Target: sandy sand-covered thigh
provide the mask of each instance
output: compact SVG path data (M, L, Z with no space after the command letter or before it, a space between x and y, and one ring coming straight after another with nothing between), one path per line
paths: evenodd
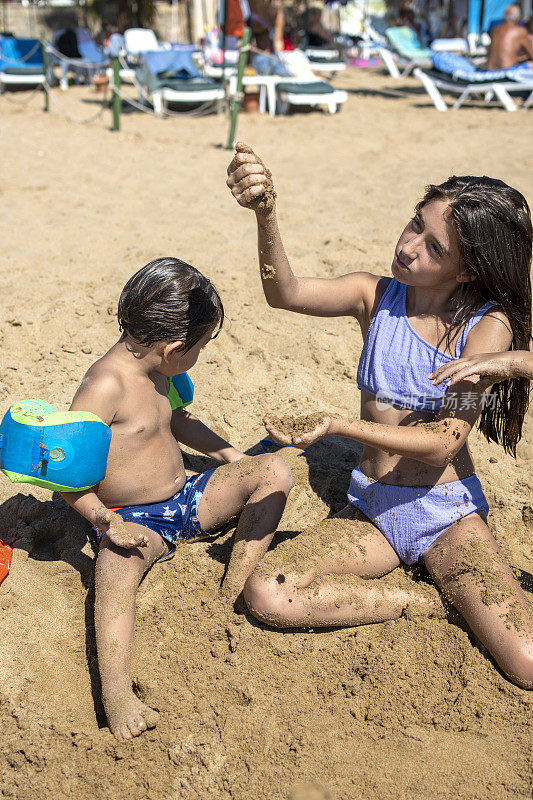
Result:
M128 745L115 742L105 725L100 702L92 623L92 554L85 525L46 492L22 487L23 497L5 479L0 486L0 537L21 536L9 577L0 589L0 675L2 796L14 800L119 798L133 799L307 800L492 798L510 800L531 795L531 695L509 683L473 643L459 619L409 619L355 629L285 633L268 629L245 617L223 617L216 600L232 537L180 547L173 561L155 566L139 591L134 667L135 688L141 698L160 712L159 726ZM111 134L104 118L85 128L41 112L36 101L22 110L0 99L3 164L0 199L3 208L0 391L2 414L14 400L38 396L65 410L84 370L116 340L116 299L127 277L152 258L173 254L196 265L214 280L225 302L228 320L221 335L205 349L191 376L196 384L195 413L239 448L249 448L264 435L260 421L265 412L308 414L323 409L344 415L359 413L354 374L363 341L353 319L316 320L270 309L263 299L257 267L253 215L237 207L225 185L227 120L221 117L163 121L135 114L125 115L121 133ZM350 91L345 109L337 116L301 113L285 118L241 117L239 135L254 147L272 171L278 195L280 225L295 272L331 276L359 268L387 275L394 244L425 184L456 174L487 174L507 180L533 201L531 115L479 108L437 115L422 93L399 94L392 79L350 71L338 82ZM517 462L475 434L472 448L491 508L491 529L513 565L533 572L531 474L533 424L529 416ZM300 531L342 507L358 447L335 438L291 459L295 481L281 531ZM74 89L62 101L83 108L84 89ZM192 457L189 466L199 471L206 461Z

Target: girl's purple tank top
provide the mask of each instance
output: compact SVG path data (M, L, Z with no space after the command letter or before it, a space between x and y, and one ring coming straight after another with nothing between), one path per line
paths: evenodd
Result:
M406 409L431 412L439 409L447 389L446 385L434 386L427 376L442 365L452 361L454 357L434 347L417 334L409 322L406 311L406 285L392 278L381 299L366 336L357 371L357 383L359 388L365 390L383 402L395 405ZM498 304L493 300L484 304L467 322L457 341L455 358L460 357L470 331L481 319L488 310Z

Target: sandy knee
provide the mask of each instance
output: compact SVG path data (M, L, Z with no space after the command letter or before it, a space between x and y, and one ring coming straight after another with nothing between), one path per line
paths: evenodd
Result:
M260 462L261 474L265 483L269 483L281 489L287 493L291 490L293 483L292 473L290 467L283 457L276 453L267 453L257 457L258 461Z
M522 688L532 690L533 688L533 640L524 638L517 642L516 646L510 649L506 656L505 663L500 665L511 681Z
M99 550L95 566L95 580L97 585L116 588L120 586L124 588L137 585L146 567L143 555L135 550L121 552L103 545Z
M292 619L291 606L293 599L289 596L286 586L285 574L280 572L266 577L254 572L247 580L244 589L244 597L249 611L260 620L275 627L288 627L294 623Z

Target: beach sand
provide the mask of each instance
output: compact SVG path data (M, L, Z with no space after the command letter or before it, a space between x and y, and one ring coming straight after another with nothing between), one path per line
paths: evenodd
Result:
M93 552L87 540L88 525L46 491L3 481L0 485L0 538L19 538L10 575L0 588L0 680L2 797L17 800L120 798L124 800L379 800L390 796L400 800L514 800L531 796L531 694L510 684L472 641L457 615L431 620L409 619L354 629L286 633L262 627L251 618L223 615L215 598L230 551L231 535L179 548L173 560L154 567L140 588L133 674L138 695L160 712L159 726L128 745L116 742L106 727L100 702L92 625ZM109 132L110 113L84 127L42 112L39 94L24 109L0 98L2 155L1 205L3 209L0 385L1 413L17 400L38 396L65 410L84 372L117 338L116 305L121 286L136 269L157 256L175 255L194 264L214 280L226 304L227 324L190 374L196 386L194 412L239 448L251 448L265 433L260 423L264 412L304 414L319 410L356 416L360 407L354 379L362 342L355 320L313 319L270 309L264 301L257 270L254 215L239 208L225 186L227 119L221 116L160 120L136 113L124 114L121 133ZM278 195L280 226L296 274L334 276L357 268L388 275L394 245L426 183L443 181L451 173L486 174L507 180L533 201L532 115L477 108L438 114L413 81L400 83L374 72L349 70L336 83L350 92L341 114L300 113L283 118L241 116L238 136L252 145L272 171ZM533 572L532 501L533 422L530 413L517 461L474 434L472 448L491 508L491 527L512 565ZM342 507L358 446L333 438L300 455L288 452L296 483L280 528L282 532L300 531ZM95 93L79 88L56 97L79 117L94 111ZM195 472L206 467L206 459L192 455L186 465Z

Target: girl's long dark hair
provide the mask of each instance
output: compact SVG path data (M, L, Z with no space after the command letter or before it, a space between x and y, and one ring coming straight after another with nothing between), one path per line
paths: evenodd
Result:
M507 315L513 334L511 350L529 350L532 334L531 289L532 229L530 209L523 195L500 180L485 177L453 176L442 184L428 186L425 195L417 207L417 212L425 205L434 200L445 200L458 237L463 268L474 280L462 283L452 298L453 317L447 343L486 300L495 300ZM522 426L529 402L529 380L524 378L515 378L495 384L492 390L496 401L484 405L478 426L487 439L502 444L506 451L516 456L516 447L521 437Z

